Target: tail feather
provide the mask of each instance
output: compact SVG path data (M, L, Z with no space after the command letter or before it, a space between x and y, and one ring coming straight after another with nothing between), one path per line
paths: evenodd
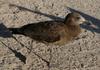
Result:
M8 28L11 32L13 34L23 34L23 33L20 28Z

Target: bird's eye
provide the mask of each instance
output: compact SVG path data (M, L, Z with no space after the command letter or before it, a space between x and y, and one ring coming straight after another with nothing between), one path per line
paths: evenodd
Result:
M75 17L78 19L80 19L80 17Z

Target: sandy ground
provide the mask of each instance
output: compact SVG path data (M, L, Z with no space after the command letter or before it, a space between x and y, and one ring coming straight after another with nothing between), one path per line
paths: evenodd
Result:
M100 27L100 0L0 0L0 70L100 70ZM71 11L76 11L80 13L87 19L97 26L97 28L95 28L85 25L82 26L82 30L83 29L87 30L81 34L79 39L73 41L68 44L61 46L45 45L45 44L34 41L32 42L33 41L29 38L21 35L15 35L13 36L17 39L12 38L10 33L8 32L7 28L10 27L18 27L22 26L26 24L38 22L42 21L53 20L57 19L60 20L64 18L69 12L73 12ZM94 35L92 32L96 33L95 34L95 37Z

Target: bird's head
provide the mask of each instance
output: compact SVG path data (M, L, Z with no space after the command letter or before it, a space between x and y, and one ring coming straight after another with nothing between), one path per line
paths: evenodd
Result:
M88 21L84 19L86 18L82 17L79 13L72 12L74 13L69 13L66 17L64 21L65 24L70 25L79 25L85 22L86 22Z

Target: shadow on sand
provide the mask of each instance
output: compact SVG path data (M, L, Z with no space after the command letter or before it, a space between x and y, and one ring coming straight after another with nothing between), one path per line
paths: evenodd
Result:
M13 49L8 46L3 42L0 40L0 42L12 52L14 53L12 54L16 55L14 56L23 62L24 63L26 63L26 57L21 53Z
M6 26L2 23L0 23L0 37L6 38L9 37L7 38L12 37L12 34L11 33Z

